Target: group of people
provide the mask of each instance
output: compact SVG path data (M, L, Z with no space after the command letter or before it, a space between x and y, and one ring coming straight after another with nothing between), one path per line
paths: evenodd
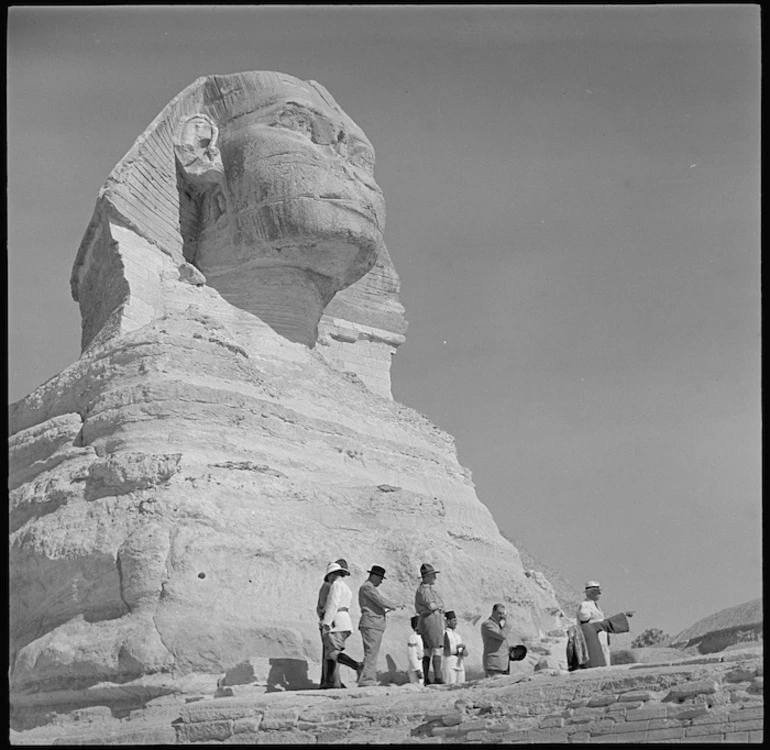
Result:
M346 560L342 558L328 564L316 606L322 643L322 665L321 688L344 688L339 671L340 663L356 671L357 686L376 686L377 660L386 624L386 616L389 611L404 609L406 605L392 601L378 590L385 578L385 569L378 565L372 565L366 581L358 589L358 601L361 614L358 628L361 633L364 653L363 661L357 662L344 653L346 642L353 630L350 609L353 594L343 579L351 574ZM439 571L425 562L420 568L421 582L416 591L414 604L416 613L411 619L412 630L407 643L409 682L425 684L457 684L465 681L465 658L469 651L457 629L457 617L454 611L445 609L444 603L434 586ZM483 663L486 676L510 673L510 661L522 660L527 654L523 645L509 646L510 627L506 621L506 607L502 604L495 604L490 617L482 623Z

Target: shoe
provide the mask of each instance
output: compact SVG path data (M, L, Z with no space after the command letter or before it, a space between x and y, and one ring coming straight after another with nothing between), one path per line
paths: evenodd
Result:
M359 662L357 667L356 668L357 679L357 683L360 683L361 676L364 670L364 664L363 662Z
M440 678L435 678L432 684L445 684L444 680Z

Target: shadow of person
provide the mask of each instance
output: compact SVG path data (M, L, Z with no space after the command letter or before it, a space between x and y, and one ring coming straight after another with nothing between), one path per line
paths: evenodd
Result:
M408 677L405 672L399 670L393 658L390 654L386 654L387 671L378 673L378 681L382 684L402 685L408 683Z
M269 659L270 669L267 679L267 692L280 692L290 690L300 690L317 688L317 684L313 683L308 676L308 665L306 660L282 658Z

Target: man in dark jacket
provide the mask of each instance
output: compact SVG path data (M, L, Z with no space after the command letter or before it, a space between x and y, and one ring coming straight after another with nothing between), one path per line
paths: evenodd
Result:
M510 628L506 621L506 608L502 603L496 603L493 608L490 618L484 621L481 626L481 632L483 644L483 667L487 677L510 673L510 649L507 638L510 634Z

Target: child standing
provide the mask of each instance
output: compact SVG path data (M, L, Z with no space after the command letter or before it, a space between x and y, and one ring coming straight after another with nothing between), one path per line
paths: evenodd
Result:
M409 637L407 645L408 657L408 673L410 683L414 683L423 684L422 662L424 650L422 638L417 632L417 628L419 621L419 616L415 615L410 620L412 631Z
M456 614L452 611L447 611L445 615L446 621L446 630L444 636L444 657L442 665L443 679L446 684L456 684L465 682L465 673L464 658L467 654L467 650L462 641L462 637L456 632L457 620Z

